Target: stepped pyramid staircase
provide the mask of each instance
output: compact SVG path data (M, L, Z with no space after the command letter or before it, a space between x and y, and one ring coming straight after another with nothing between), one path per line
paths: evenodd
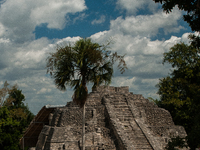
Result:
M163 150L171 135L176 136L185 137L186 133L183 127L174 125L170 113L167 111L158 107L140 95L130 93L128 87L98 87L97 89L90 93L86 102L86 150ZM65 108L57 108L52 115L52 119L50 125L45 125L38 139L38 142L36 146L36 150L73 150L71 149L77 150L81 149L82 114L82 110L72 102L69 102Z
M128 105L126 97L120 94L117 94L113 96L108 98L106 103L108 110L108 112L112 111L110 115L112 115L113 116L111 118L115 119L115 123L117 124L115 127L115 128L119 134L120 139L122 139L124 144L127 145L126 149L135 150L133 149L139 150L143 149L147 150L151 150L153 149L147 138L145 136L140 127L135 120L131 110L130 109Z

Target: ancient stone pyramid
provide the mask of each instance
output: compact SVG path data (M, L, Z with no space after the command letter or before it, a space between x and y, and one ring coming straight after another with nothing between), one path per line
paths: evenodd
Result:
M183 127L174 125L171 115L166 109L159 108L147 99L146 99L141 95L134 94L130 92L128 87L99 87L90 93L86 103L86 150L163 150L170 137L175 136L185 137L186 133ZM36 147L36 150L80 150L81 145L82 121L82 110L72 102L68 102L65 108L59 108L55 109L54 113L49 115L50 124L44 126L42 132L40 133Z

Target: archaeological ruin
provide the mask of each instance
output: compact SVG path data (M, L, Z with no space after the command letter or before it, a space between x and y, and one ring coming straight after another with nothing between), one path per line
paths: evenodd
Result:
M85 131L86 143L86 150L163 150L170 138L176 136L185 137L186 135L185 129L181 126L174 125L174 123L170 114L167 110L158 107L152 102L140 95L129 92L129 87L113 87L109 86L107 87L101 86L91 92L88 97L86 104L86 126ZM35 147L31 149L42 150L81 150L82 140L81 141L82 125L82 110L72 102L68 102L66 106L43 107L43 108L34 119L25 133L21 143L22 147L27 147L25 146Z

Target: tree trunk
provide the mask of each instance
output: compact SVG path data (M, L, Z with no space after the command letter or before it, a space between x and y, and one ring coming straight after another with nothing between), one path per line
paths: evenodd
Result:
M82 120L83 118L82 123L82 150L85 150L85 105L84 103L83 110L83 117Z

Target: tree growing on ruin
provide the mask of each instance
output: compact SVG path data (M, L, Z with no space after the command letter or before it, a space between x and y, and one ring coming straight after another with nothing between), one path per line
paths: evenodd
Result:
M51 53L47 60L47 71L52 77L58 89L62 90L66 90L66 86L73 88L74 92L72 99L77 104L83 109L83 125L82 142L83 150L85 149L85 109L85 104L88 95L88 91L87 84L92 84L92 88L96 88L98 86L102 84L108 85L111 83L111 79L113 74L113 64L118 60L119 62L118 67L122 74L126 68L126 64L124 60L124 56L121 56L116 53L112 53L107 50L109 43L105 45L101 45L97 43L93 43L90 38L86 38L78 40L72 47L70 44L64 47L58 46L55 53Z

